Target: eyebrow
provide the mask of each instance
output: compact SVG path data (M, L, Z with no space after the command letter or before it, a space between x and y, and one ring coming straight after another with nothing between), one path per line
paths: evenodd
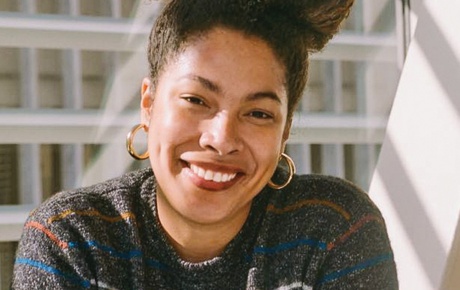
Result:
M269 91L265 91L267 92L258 92L254 94L251 94L247 99L250 101L254 101L267 98L272 100L275 101L280 104L282 103L280 98L279 97L276 93Z
M207 89L215 93L221 93L222 90L221 89L217 84L208 79L201 77L197 75L191 74L189 74L184 77L198 82Z
M222 90L219 86L219 85L210 80L194 74L189 74L184 77L198 82L202 85L202 86L211 91L215 93L220 93L223 91ZM257 92L249 95L247 98L248 101L254 101L267 98L281 104L282 102L279 96L275 93L271 91L264 91L260 92Z

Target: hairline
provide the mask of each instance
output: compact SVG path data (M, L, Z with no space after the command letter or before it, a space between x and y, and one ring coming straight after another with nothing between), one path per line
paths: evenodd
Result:
M261 36L230 25L219 23L217 23L203 29L194 31L185 36L181 42L176 46L170 47L164 57L164 61L157 71L154 79L150 73L149 77L152 83L151 90L152 95L160 77L164 73L166 68L172 63L178 60L177 59L188 47L209 36L209 35L213 30L222 29L236 32L247 38L252 38L263 42L270 49L278 64L283 69L283 85L287 94L286 96L287 100L288 112L287 121L292 121L293 111L289 113L289 105L290 101L289 94L291 94L288 82L288 77L289 73L285 63L282 57L273 44L272 44Z

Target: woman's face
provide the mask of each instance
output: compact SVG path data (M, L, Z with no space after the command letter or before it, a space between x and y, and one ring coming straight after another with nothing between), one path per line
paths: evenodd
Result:
M144 80L142 88L142 122L148 126L148 147L151 165L159 185L157 200L160 221L163 213L192 222L203 224L216 224L246 219L252 200L268 182L274 171L285 141L283 137L288 135L286 123L287 111L287 100L283 67L267 44L260 39L246 36L233 30L217 28L190 44L178 55L170 60L159 77L157 85L153 90L148 79Z

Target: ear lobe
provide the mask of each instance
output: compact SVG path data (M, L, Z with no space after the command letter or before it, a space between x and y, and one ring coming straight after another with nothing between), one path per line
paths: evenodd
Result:
M147 126L148 127L150 123L151 108L153 101L152 95L151 82L150 78L147 77L143 79L141 87L141 100L140 104L141 112L141 123Z

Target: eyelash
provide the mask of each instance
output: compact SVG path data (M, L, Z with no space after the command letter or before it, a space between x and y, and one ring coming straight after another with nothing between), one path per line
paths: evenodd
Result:
M205 106L206 104L203 100L197 97L193 96L185 96L181 98L183 98L183 99L192 104L198 105L202 105Z
M262 111L254 111L249 114L252 117L259 119L273 119L274 117L272 115Z

